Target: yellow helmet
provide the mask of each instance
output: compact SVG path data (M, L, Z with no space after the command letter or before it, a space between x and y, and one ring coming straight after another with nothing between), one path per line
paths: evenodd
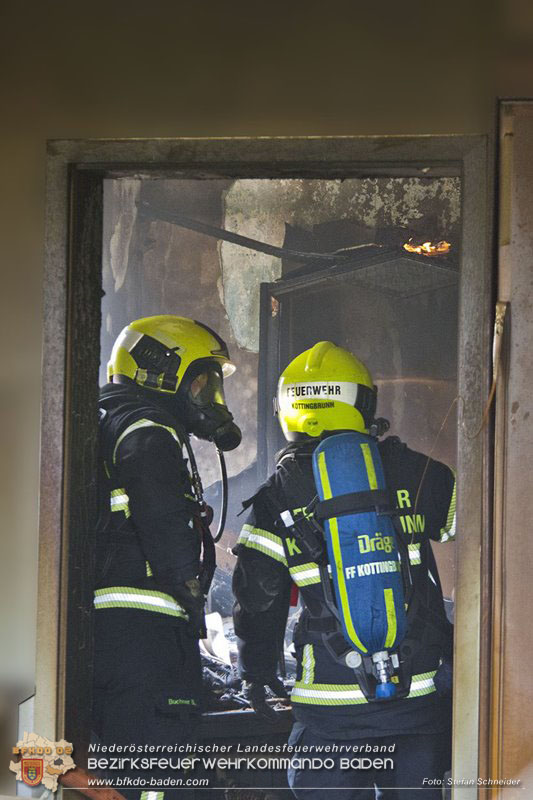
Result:
M304 436L319 437L324 431L347 430L367 432L374 419L377 392L367 367L348 351L327 341L322 341L297 356L286 368L279 379L277 398L277 413L285 438L289 441L295 441Z
M108 380L112 382L116 376L124 376L144 388L167 394L176 394L189 367L195 362L205 360L218 363L224 377L234 373L235 367L231 362L226 344L216 333L202 323L183 317L171 315L158 315L137 320L131 323L122 330L113 347L107 370Z

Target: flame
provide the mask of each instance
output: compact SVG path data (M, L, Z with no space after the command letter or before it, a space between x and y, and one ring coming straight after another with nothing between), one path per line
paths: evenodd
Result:
M425 256L436 255L448 254L452 245L448 242L443 240L435 243L427 241L422 244L418 245L413 244L413 239L411 238L408 242L403 245L403 247L407 252L425 255Z

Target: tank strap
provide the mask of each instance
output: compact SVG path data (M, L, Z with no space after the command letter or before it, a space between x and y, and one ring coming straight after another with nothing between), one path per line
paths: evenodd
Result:
M392 504L389 490L379 489L364 491L352 492L327 499L317 503L314 508L314 512L317 519L322 520L340 516L371 511L376 511L377 514L393 515L396 511Z

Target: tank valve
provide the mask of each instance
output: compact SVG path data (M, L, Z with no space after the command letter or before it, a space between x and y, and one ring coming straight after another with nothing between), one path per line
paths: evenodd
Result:
M376 690L376 698L386 698L393 697L396 693L396 688L390 679L393 673L393 669L390 657L387 651L380 651L372 654L372 660L374 664L375 672L378 683Z

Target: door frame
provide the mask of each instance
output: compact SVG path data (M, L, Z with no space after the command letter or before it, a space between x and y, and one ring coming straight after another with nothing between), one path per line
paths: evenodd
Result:
M458 375L463 421L458 430L458 517L455 661L456 687L454 703L454 777L467 779L482 773L487 757L489 662L488 646L491 587L486 575L490 575L492 435L486 428L473 440L466 434L479 426L489 387L493 288L493 146L485 136L274 137L268 138L65 140L48 142L44 292L44 321L37 660L34 730L51 738L71 736L81 751L87 739L82 730L89 716L79 689L87 689L91 663L90 610L90 570L86 566L94 508L96 409L98 346L87 341L100 326L102 188L105 177L188 178L244 177L253 178L326 178L417 175L429 177L459 174L462 181L462 254Z

